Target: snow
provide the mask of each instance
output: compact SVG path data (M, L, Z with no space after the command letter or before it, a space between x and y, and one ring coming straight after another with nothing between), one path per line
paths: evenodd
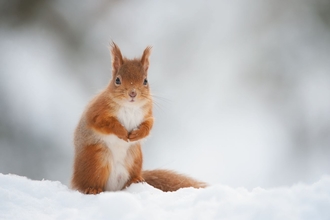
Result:
M223 185L214 185L204 189L198 189L188 188L166 193L152 187L145 183L135 184L123 191L115 192L107 192L96 195L85 195L70 189L59 182L45 180L41 181L31 180L21 176L0 174L0 219L151 219L178 219L182 220L187 219L265 219L319 219L330 219L330 176L324 176L317 182L309 184L298 183L290 187L281 187L269 189L257 188L250 190L243 188L234 188Z

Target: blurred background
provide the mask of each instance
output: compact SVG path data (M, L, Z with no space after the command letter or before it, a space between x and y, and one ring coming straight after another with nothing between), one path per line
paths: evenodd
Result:
M224 184L236 187L272 187L290 185L301 181L308 183L316 181L324 174L330 174L330 0L289 0L285 1L269 0L196 1L187 0L165 1L108 1L77 0L71 1L11 0L0 2L0 173L12 173L35 179L57 180L68 186L72 170L73 154L73 133L80 116L89 100L107 85L111 75L109 43L113 39L119 46L124 56L131 58L140 56L147 45L153 46L149 78L155 101L154 113L156 120L152 134L144 144L144 169L165 168L176 170L213 184Z

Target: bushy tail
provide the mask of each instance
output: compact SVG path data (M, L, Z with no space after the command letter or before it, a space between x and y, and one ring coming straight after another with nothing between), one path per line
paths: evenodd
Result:
M198 181L185 175L179 174L173 171L156 169L157 170L150 170L142 171L142 176L144 179L148 184L165 192L170 191L175 191L181 188L191 187L198 188L204 188L208 185L206 183Z

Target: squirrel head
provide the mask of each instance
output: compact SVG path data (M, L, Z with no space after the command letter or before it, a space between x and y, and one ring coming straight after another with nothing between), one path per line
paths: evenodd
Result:
M112 41L111 47L112 69L112 78L109 85L109 90L113 100L120 104L130 106L138 104L138 105L142 105L150 101L151 101L149 85L148 81L147 76L149 65L149 58L151 51L151 47L147 47L142 54L141 58L137 59L128 59L122 56L121 52L118 46Z

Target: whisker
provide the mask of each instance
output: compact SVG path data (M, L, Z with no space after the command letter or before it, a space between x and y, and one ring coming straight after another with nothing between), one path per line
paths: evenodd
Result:
M163 110L164 106L159 103L152 98L145 94L141 94L142 97L150 101L152 101L152 103L153 103L155 107L160 108L158 109Z
M172 100L159 96L158 95L150 94L150 96L154 97L152 98L160 99L160 100L172 103Z

